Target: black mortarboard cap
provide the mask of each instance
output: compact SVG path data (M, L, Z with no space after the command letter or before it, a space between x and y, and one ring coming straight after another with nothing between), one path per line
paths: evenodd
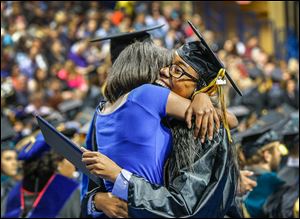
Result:
M234 136L235 141L239 142L244 141L243 143L253 140L257 137L262 133L263 135L264 130L269 131L267 130L272 130L276 133L278 140L282 140L283 135L282 132L282 127L289 121L289 117L284 116L282 113L277 112L274 110L268 112L268 114L262 116L247 130L248 131L235 133ZM231 112L230 108L229 106L228 110Z
M15 150L15 143L11 140L4 140L6 141L1 141L1 153L2 151L11 150Z
M299 110L296 109L290 105L286 103L282 103L279 107L276 108L277 111L285 115L290 115L296 113L297 115L299 114Z
M253 126L253 128L259 128L273 125L278 124L279 124L278 122L283 120L289 118L282 113L275 110L271 110L266 113L268 114L263 115L258 118L256 122Z
M242 138L241 143L241 147L242 147L245 158L248 159L250 158L257 153L258 150L262 148L266 145L273 142L281 140L280 139L280 135L279 137L278 133L273 130L272 131L272 126L267 126L267 127L249 130L245 132Z
M24 110L26 109L20 108L19 108L15 110L15 115L16 119L20 120L21 121L25 124L31 124L33 120L34 116L33 118L32 113L29 113Z
M69 138L73 138L75 134L79 132L81 125L78 121L69 121L65 123L64 122L63 130L62 128L61 133L68 137Z
M209 85L211 81L212 81L216 78L218 74L220 69L223 68L224 70L224 66L211 49L206 42L198 30L194 26L189 20L188 22L193 30L200 40L201 41L195 41L186 43L177 50L180 57L187 63L199 74L200 78L198 85L198 89L204 88ZM238 94L242 96L242 93L226 71L225 72L226 76Z
M274 82L279 82L283 80L283 77L282 72L280 68L275 68L271 73L271 77Z
M56 127L60 124L66 120L66 118L64 118L64 117L61 113L57 111L53 111L51 114L46 117L47 121L52 125L55 127ZM63 106L62 108L64 109Z
M110 44L111 62L114 63L114 62L121 52L128 46L133 43L137 41L143 42L151 40L150 35L148 32L162 27L164 26L164 24L162 25L156 26L141 30L133 32L121 33L116 34L97 39L92 40L89 42L96 42L111 39Z
M80 100L69 100L64 102L63 102L58 105L58 108L60 112L66 115L69 119L73 119L80 110L82 107L82 103L84 103Z
M281 133L283 137L283 141L289 149L293 147L294 147L294 145L298 143L299 146L299 115L298 113L296 114L291 114L290 117L289 121L281 128L282 132Z
M262 70L261 70L257 67L255 65L255 67L248 69L248 73L249 77L253 80L255 80L255 79L263 76L263 74Z

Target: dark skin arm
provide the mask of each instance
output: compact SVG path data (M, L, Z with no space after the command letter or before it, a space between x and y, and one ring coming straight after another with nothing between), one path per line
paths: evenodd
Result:
M166 108L166 112L168 116L176 118L180 120L185 120L189 128L191 128L192 118L193 114L195 117L195 127L194 134L195 138L199 137L203 143L206 136L211 140L213 138L214 126L218 130L220 126L220 120L211 100L208 94L204 93L199 93L191 100L182 97L171 91L168 100Z
M238 125L238 120L235 115L230 112L227 111L226 114L227 119L228 123L230 129L236 128ZM216 111L220 119L222 119L222 114L221 109L217 108Z

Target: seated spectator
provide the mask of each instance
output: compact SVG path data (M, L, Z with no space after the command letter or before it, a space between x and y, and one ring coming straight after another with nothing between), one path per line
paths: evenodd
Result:
M38 114L42 116L48 115L53 111L50 107L46 106L46 97L44 91L40 91L40 92L35 93L30 96L30 101L29 105L25 107L25 113L30 114Z
M265 215L269 218L297 218L296 207L297 205L299 208L299 203L296 201L299 200L299 113L292 113L290 118L286 125L285 125L279 129L282 131L283 141L289 150L288 158L286 163L283 167L278 173L278 176L285 180L285 184L277 190L269 197L264 205L264 211Z
M276 132L271 129L272 125L268 127L255 129L253 130L243 137L241 144L241 151L240 155L244 155L245 169L254 172L254 178L257 182L257 186L246 196L243 205L243 212L246 217L264 217L264 215L262 207L268 197L282 185L283 185L284 181L277 176L276 171L279 166L281 158L281 153L280 149L279 136Z
M13 144L11 141L3 142L1 140L1 217L2 217L5 211L6 202L7 196L10 191L15 184L15 182L14 178L17 174L18 163L17 162L17 153L13 146Z
M62 159L58 155L50 151L50 147L46 143L41 133L39 133L36 138L23 147L18 156L18 159L24 161L23 165L24 177L21 183L16 184L8 195L4 217L29 217L54 218L52 217L74 218L79 217L80 207L80 195L78 187L78 183L62 175L57 173L57 163Z
M75 67L75 63L71 60L67 60L65 63L64 67L57 73L58 78L59 78L66 81L69 88L72 89L78 89L82 91L86 91L87 89L87 85L86 81L83 76L78 73L76 68Z

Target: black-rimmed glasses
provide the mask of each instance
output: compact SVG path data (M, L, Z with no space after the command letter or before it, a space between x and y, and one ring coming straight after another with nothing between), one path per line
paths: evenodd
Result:
M186 72L179 66L175 64L172 64L167 67L169 67L169 71L171 75L175 78L179 79L180 78L184 75L188 76L191 79L195 82L200 82L198 81L200 80Z

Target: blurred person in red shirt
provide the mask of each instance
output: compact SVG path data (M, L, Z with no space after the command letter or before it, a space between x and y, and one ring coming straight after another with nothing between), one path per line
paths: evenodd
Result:
M76 67L74 62L71 60L67 60L65 63L64 67L57 73L58 78L59 78L66 81L69 88L72 89L78 89L82 91L86 91L87 89L87 84L85 78L81 75L78 72L75 67Z

